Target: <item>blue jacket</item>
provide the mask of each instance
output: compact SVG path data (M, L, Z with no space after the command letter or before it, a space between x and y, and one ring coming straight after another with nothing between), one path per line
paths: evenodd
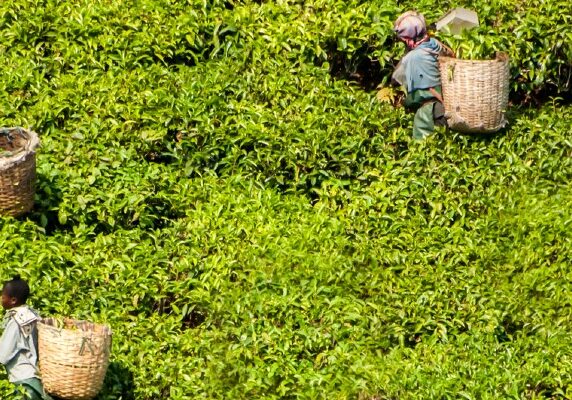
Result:
M433 38L431 38L427 41L422 43L417 47L405 55L398 66L398 68L404 77L404 82L399 82L404 85L409 94L418 89L426 89L441 85L440 74L437 60L438 56L444 49L442 45Z
M39 377L37 368L38 358L38 350L37 352L38 338L36 324L39 319L38 314L26 305L9 309L4 320L4 331L0 340L0 363L4 364L6 368L10 382L17 382L36 377Z

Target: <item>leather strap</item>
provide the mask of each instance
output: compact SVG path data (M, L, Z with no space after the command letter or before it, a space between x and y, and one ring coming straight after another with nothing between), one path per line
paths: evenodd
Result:
M428 89L431 94L439 101L442 103L443 103L443 97L432 87Z

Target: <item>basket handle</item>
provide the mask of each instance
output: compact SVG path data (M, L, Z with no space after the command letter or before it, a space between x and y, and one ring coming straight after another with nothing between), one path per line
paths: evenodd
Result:
M86 349L90 352L92 356L96 356L96 349L97 345L95 345L91 337L84 336L83 338L82 336L82 341L78 355L82 356L86 353ZM110 351L106 345L103 345L100 354L108 353L108 351ZM111 347L111 337L108 338L109 342L109 348Z
M91 354L91 355L95 355L95 353L93 347L93 343L90 337L83 337L82 340L81 346L79 351L79 355L82 356L83 356L85 352L85 348L87 347Z

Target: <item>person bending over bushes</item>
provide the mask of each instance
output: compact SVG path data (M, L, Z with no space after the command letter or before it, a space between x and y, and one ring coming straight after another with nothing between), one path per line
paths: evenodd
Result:
M28 284L17 275L12 280L5 282L2 291L2 306L7 311L3 321L4 331L0 340L0 361L5 367L10 381L24 390L27 399L40 400L52 400L50 396L45 393L40 379L37 365L38 361L38 336L36 324L40 318L38 314L26 304L30 291Z
M413 138L418 139L423 139L433 133L435 124L445 125L444 108L442 103L440 74L438 64L439 55L454 56L452 50L437 40L428 36L425 19L422 15L412 10L401 15L394 24L394 31L399 39L406 45L408 52L399 63L392 77L396 81L404 87L407 93L404 103L406 108L415 112L413 127Z

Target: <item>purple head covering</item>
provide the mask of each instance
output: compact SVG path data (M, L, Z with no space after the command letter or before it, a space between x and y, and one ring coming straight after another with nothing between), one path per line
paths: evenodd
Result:
M415 43L423 39L427 33L425 18L420 14L414 11L408 11L399 17L394 24L394 30L399 38L407 42L411 41Z

